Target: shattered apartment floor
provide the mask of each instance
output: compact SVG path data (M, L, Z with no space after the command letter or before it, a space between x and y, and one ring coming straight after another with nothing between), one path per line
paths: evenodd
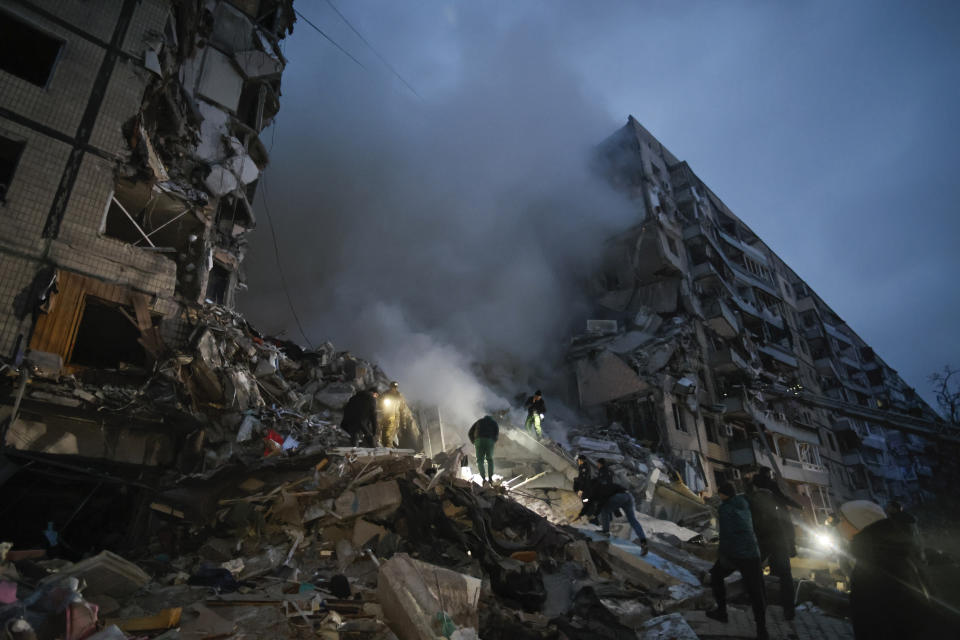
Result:
M23 414L9 421L5 453L7 495L17 495L4 506L5 529L37 544L0 543L0 621L12 640L76 640L260 638L538 639L745 638L756 635L737 574L727 580L732 608L730 624L721 625L703 617L712 601L706 576L716 553L714 508L687 488L667 463L615 426L573 429L569 449L504 424L495 452L498 480L492 487L477 484L471 448L430 445L430 426L422 424L427 455L407 449L353 449L339 425L343 405L356 390L389 382L377 367L326 344L313 352L259 335L238 315L214 307L196 315L189 349L158 363L150 370L64 374L35 364L29 385L13 381ZM639 518L652 544L643 558L625 521L615 518L610 539L578 515L582 504L572 487L577 452L610 462L618 480L636 497ZM851 638L844 598L828 580L801 580L797 620L785 622L776 606L769 607L772 638ZM171 424L180 425L181 447L168 441ZM768 582L768 597L775 602L776 583ZM79 429L96 418L98 429Z

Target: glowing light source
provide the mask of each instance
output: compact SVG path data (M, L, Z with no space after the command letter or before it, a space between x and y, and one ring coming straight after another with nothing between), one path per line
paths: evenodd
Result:
M835 548L835 544L832 536L826 533L818 532L814 534L814 539L817 545L825 549L831 549Z

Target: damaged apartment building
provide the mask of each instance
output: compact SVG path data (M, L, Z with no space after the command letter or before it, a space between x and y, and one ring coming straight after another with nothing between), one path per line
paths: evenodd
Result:
M940 443L957 444L957 434L792 270L695 175L687 163L678 160L631 116L627 124L599 146L598 167L637 206L638 224L608 241L603 270L595 284L596 316L572 342L569 356L574 368L580 405L601 420L618 421L637 438L654 443L682 472L684 482L694 491L711 494L720 482L767 465L819 522L841 503L851 499L921 501L935 488L934 470Z
M0 7L0 359L5 379L19 370L22 382L2 386L0 417L4 448L149 463L170 457L170 416L109 415L82 407L90 393L79 388L81 382L105 393L118 385L142 385L139 375L193 339L197 313L212 302L230 308L243 282L241 267L248 233L257 222L250 203L269 156L259 135L278 112L281 76L285 63L280 44L295 22L291 0L125 0L95 4L54 0L16 0ZM77 396L69 402L41 392L23 394L27 379L75 380Z

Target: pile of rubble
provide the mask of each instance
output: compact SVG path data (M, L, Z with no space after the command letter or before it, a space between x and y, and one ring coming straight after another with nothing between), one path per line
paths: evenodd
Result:
M662 614L703 605L705 592L700 578L709 562L672 546L654 542L652 553L641 559L639 549L622 540L592 539L591 532L554 524L512 500L502 487L486 489L462 477L469 473L460 454L440 456L437 461L394 451L335 448L324 454L269 459L252 466L226 465L204 479L186 477L159 496L150 513L152 537L147 547L128 555L135 563L107 551L76 562L46 558L43 550L18 550L4 544L0 578L0 621L15 639L118 640L133 636L203 639L222 637L423 638L622 638L653 637L663 627L687 627L682 618Z
M338 428L344 404L360 388L386 388L389 381L379 368L327 343L308 351L291 342L265 338L249 325L242 316L218 305L190 309L189 325L192 329L184 351L164 354L150 370L126 367L119 370L89 369L65 376L56 363L32 362L31 383L25 387L25 399L87 411L104 418L115 416L124 420L166 425L187 439L188 445L182 449L179 442L156 446L152 459L126 461L163 466L176 454L179 473L195 473L212 470L232 459L250 459L264 455L318 452L347 441L347 436ZM29 440L28 434L19 434L22 440Z

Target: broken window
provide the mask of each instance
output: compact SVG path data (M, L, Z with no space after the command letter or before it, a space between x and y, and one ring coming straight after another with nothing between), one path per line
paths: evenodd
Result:
M717 422L717 419L712 416L705 416L704 421L705 419L706 434L707 440L715 444L719 444L719 430Z
M22 152L25 146L25 141L17 141L0 135L0 204L6 203L6 196Z
M0 69L40 87L46 86L63 44L62 40L52 37L29 24L5 12L0 12Z
M231 272L226 268L220 264L215 262L213 267L209 273L206 296L207 299L218 304L226 304L231 276Z
M102 368L117 368L122 364L141 366L146 364L146 352L139 342L141 334L135 323L133 309L87 295L85 299L84 306L69 364Z
M688 431L683 419L682 410L679 404L674 403L672 406L673 412L674 423L677 430L684 432Z
M252 215L248 205L243 199L232 195L227 195L219 201L215 220L217 229L228 237L235 235L237 231L236 227L240 227L246 229L253 227L254 223Z

